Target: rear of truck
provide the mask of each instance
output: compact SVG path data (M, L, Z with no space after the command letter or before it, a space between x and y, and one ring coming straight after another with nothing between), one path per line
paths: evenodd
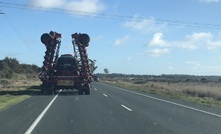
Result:
M46 48L45 57L44 55L44 60L41 72L39 74L39 78L40 78L42 82L41 87L41 91L44 95L44 93L54 94L59 90L78 90L78 94L81 95L86 94L84 95L89 95L91 87L90 84L92 77L87 53L86 48L88 45L90 39L88 35L86 34L72 34L72 39L74 55L68 54L64 54L59 57L60 41L61 36L62 35L55 32L51 32L48 34L46 33L41 36L41 40L43 44L45 44Z

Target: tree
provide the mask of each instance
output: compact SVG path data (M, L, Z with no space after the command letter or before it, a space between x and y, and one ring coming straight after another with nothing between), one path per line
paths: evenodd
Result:
M98 67L98 66L95 65L96 61L97 60L93 60L89 59L89 63L90 69L92 73L93 74Z
M104 70L105 75L106 74L110 73L109 72L109 71L106 67Z
M206 83L207 81L207 79L205 78L201 78L201 80L199 80L203 83Z
M37 77L37 73L38 73L40 68L38 66L34 65L24 64L20 64L18 60L16 58L12 58L6 57L5 59L1 60L0 61L0 78L5 78L10 79L19 75L21 75L32 76L29 78L36 77Z

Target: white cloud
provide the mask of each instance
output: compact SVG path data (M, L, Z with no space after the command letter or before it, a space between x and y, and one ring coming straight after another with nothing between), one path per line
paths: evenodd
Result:
M130 39L129 35L126 35L123 37L115 40L117 41L114 42L114 46L119 46L126 43L127 41L128 43L129 37Z
M71 12L75 12L80 13L78 12L87 13L93 13L95 14L105 9L105 5L99 0L74 0L70 1L66 0L31 0L29 3L30 7L31 6L41 7L47 9L56 8L63 9L70 13Z
M221 41L209 41L207 45L207 47L209 50L213 50L217 48L217 47L221 47Z
M166 23L164 23L160 25L161 24L156 24L156 22L154 18L149 18L147 19L138 17L136 14L131 20L124 23L123 26L124 26L133 30L143 33L158 32L162 31L163 28L164 30Z
M199 2L211 3L215 3L221 1L219 0L199 0Z
M31 0L29 4L29 5L34 6L45 8L59 8L65 5L66 1L67 0Z
M188 34L186 37L187 41L189 44L193 46L194 44L195 48L200 47L204 47L204 46L209 50L216 49L216 48L221 46L221 40L214 41L213 36L210 32L206 33L195 33L189 36Z
M195 41L200 42L204 42L208 40L211 40L213 37L211 33L209 32L210 33L206 33L200 32L202 33L194 33L191 35L187 35L186 38L192 42Z
M174 44L174 46L185 49L190 50L195 50L199 47L197 45L191 42L187 41L182 41L184 42L173 42Z
M201 48L205 48L209 50L211 50L215 49L219 47L221 47L221 40L215 40L213 36L210 32L206 33L202 32L200 33L194 33L191 35L187 35L183 41L167 41L163 39L163 33L156 33L154 34L152 39L148 42L148 46L152 46L168 47L172 47L181 48L189 50L195 50Z
M71 11L86 12L93 13L97 13L103 10L104 10L104 4L103 4L98 0L74 0L76 1L72 1L67 4L66 9Z
M152 40L148 43L150 46L163 46L161 47L165 46L168 46L169 45L163 38L163 33L155 33L153 36Z
M148 53L150 56L157 57L161 56L165 54L167 54L171 51L167 48L162 49L158 48L154 48L156 49L149 50Z

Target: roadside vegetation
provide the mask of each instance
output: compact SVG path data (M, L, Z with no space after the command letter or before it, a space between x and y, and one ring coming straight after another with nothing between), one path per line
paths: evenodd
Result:
M2 110L26 99L32 95L37 93L35 88L39 88L40 82L37 76L38 70L39 72L39 67L35 65L24 64L20 64L18 60L14 58L12 58L6 57L5 59L1 60L0 61L0 110Z
M201 104L204 105L221 109L221 77L217 76L202 76L180 75L162 75L158 76L148 75L133 75L113 74L99 74L100 78L101 82L102 82L116 86L121 87L132 90L135 90L148 93L153 94L164 96L171 98L182 99L180 100L188 101Z

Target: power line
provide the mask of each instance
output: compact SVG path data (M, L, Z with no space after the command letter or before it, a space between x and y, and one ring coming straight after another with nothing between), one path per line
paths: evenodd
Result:
M27 44L25 40L21 34L12 21L9 16L5 13L1 13L4 14L4 16L7 23L8 21L8 23L12 29L16 34L25 46L29 47L27 48L30 49L32 51L36 51L32 49L31 49L28 44ZM38 57L34 52L35 55L33 56ZM9 39L11 40L10 37Z
M101 13L97 14L92 13L88 12L82 12L74 10L69 10L61 8L51 8L50 10L43 7L31 5L25 6L21 4L11 3L4 2L0 2L0 6L8 8L13 8L27 10L32 10L44 12L58 13L61 14L71 14L79 16L90 17L106 19L119 20L131 21L138 22L151 23L155 22L157 24L164 24L178 26L192 27L203 28L217 29L221 29L221 24L214 24L206 23L208 24L203 23L193 22L180 21L174 20L156 19L153 20L155 21L149 21L148 22L149 18L139 17L134 18L133 16L120 15L110 14Z
M0 9L0 14L6 14L4 13L3 13Z
M22 40L25 45L26 43L22 36L13 23L7 14L3 15L5 16L6 20L11 27L12 29L17 35L20 39L21 40Z

